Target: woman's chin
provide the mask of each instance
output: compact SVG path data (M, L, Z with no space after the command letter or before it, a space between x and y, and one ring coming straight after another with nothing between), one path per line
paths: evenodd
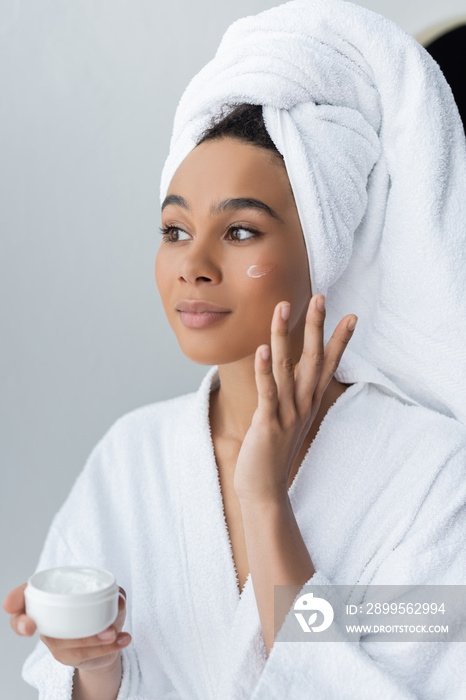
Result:
M230 361L235 361L233 360L229 360L225 361L224 357L222 355L204 352L195 353L186 351L181 348L183 353L187 359L191 361L196 364L208 366L212 366L216 365L225 364Z
M210 351L206 348L200 348L196 352L191 346L189 349L180 345L181 350L187 359L199 365L216 366L232 364L249 358L249 361L254 365L254 354L251 354L249 349L244 352L232 352L231 348L225 349L224 353L220 349L216 352Z

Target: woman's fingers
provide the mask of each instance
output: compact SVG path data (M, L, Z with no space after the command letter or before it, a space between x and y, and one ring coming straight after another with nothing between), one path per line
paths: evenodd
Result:
M117 653L131 642L131 634L121 631L123 626L126 614L126 593L123 588L119 587L120 593L118 604L118 614L113 624L101 633L86 638L74 639L58 639L40 635L41 640L47 645L55 659L64 664L84 669L101 668L111 665L115 659Z
M62 650L79 648L100 647L112 644L116 641L118 636L122 629L126 614L126 594L123 588L118 587L125 597L119 595L118 604L118 614L112 625L96 635L83 638L73 639L59 639L48 637L41 635L41 639L51 648L52 647L56 650Z
M114 626L112 625L98 635L83 638L67 639L61 639L40 635L41 640L50 648L54 648L56 650L62 650L78 648L104 646L113 643L117 636L117 632Z
M74 647L65 647L65 648L55 643L65 641L40 636L41 640L47 645L54 658L64 665L68 665L80 668L84 662L96 659L100 659L103 665L109 665L113 662L115 654L128 645L131 640L131 636L127 633L121 633L112 643L106 644L82 644L85 640L73 640L81 644Z
M288 322L290 307L289 302L280 302L274 309L271 326L271 346L261 344L256 352L256 381L258 389L258 403L259 413L269 421L280 419L280 424L285 425L289 422L294 422L295 413L294 396L294 367L291 350L291 346L288 329Z
M316 389L324 364L324 335L325 311L325 296L320 294L312 297L307 310L304 334L303 349L297 368L295 380L296 385L295 392L297 409L302 416L307 415L310 409L315 395L319 398Z
M316 396L322 396L325 390L339 365L342 356L353 334L354 329L358 319L356 315L350 315L341 320L334 331L325 348L325 356L323 369L315 390ZM354 326L351 328L347 326L354 320Z
M37 628L34 620L25 614L18 613L10 617L10 625L15 632L19 635L24 636L32 636L35 632Z
M282 425L293 424L295 420L294 375L294 365L289 330L290 303L281 301L275 308L272 320L271 333L271 355L273 375L277 387L278 415Z
M113 625L98 635L94 635L86 638L68 639L59 639L40 635L41 640L54 652L64 652L68 650L85 649L93 649L96 651L105 649L105 653L109 653L108 648L116 642L120 634L118 630ZM122 635L127 633L121 633Z
M277 409L278 395L277 388L273 374L270 353L270 347L267 345L262 345L257 348L255 358L255 367L256 383L258 390L258 406L259 416L263 417L266 421L271 421L277 417Z
M25 605L24 591L28 583L25 583L11 590L3 602L3 607L6 612L11 614L23 611L24 613Z
M324 350L325 299L324 295L316 295L311 300L307 312L302 355L297 367L295 380L296 384L295 394L298 411L304 416L308 413L313 402L319 405L323 395L337 368L354 330L348 327L348 323L353 320L357 322L357 316L351 315L341 320ZM319 302L323 303L323 308L319 308Z
M54 658L61 663L83 669L100 669L110 667L115 661L120 651L131 643L131 634L121 631L123 626L126 614L126 592L120 585L119 590L121 594L118 598L118 613L114 623L100 634L80 639L71 639L63 640L40 635L40 639L47 645ZM10 591L3 603L4 610L10 614L10 625L15 632L24 636L31 636L36 631L36 626L33 620L26 615L24 591L27 585L26 583Z
M259 346L256 352L256 380L259 396L259 412L267 419L279 418L281 425L294 424L297 411L301 417L308 416L313 404L318 407L325 391L339 365L342 356L353 333L358 317L352 314L341 320L324 350L325 296L320 294L311 298L307 312L302 355L295 368L293 362L287 314L284 319L280 312L285 308L290 312L289 302L280 302L274 309L271 331L271 348L265 345Z
M102 633L87 638L77 639L58 639L40 635L40 639L44 642L56 660L65 665L69 665L77 667L86 667L83 662L100 659L99 667L109 665L113 662L116 653L126 646L131 642L131 634L119 631L113 625ZM111 634L105 639L102 638L109 632Z
M124 589L119 585L119 590L122 595L119 595L118 602L118 613L116 619L113 624L119 633L123 627L126 616L126 593Z
M27 583L25 583L9 592L3 603L4 611L10 614L10 625L15 633L22 636L30 636L34 634L36 626L33 620L25 614L25 600L24 593Z

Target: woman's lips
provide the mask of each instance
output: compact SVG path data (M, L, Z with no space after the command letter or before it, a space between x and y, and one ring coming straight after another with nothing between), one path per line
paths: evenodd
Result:
M228 315L231 312L201 312L195 313L183 311L179 311L182 323L189 328L203 328L208 327L216 323Z

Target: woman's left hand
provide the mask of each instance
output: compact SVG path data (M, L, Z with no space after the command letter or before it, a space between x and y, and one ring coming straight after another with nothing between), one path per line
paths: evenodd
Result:
M317 308L316 303L324 295L315 295L310 301L307 312L302 356L294 367L287 321L281 317L281 308L289 306L288 302L281 302L275 306L271 327L271 358L263 359L261 351L268 348L267 344L257 347L255 358L255 375L258 392L258 405L242 444L237 460L234 478L234 487L240 501L253 501L262 503L281 502L288 497L288 483L293 465L319 409L323 395L336 370L353 331L347 328L349 322L358 318L354 315L346 316L339 323L324 350L323 343L325 311Z

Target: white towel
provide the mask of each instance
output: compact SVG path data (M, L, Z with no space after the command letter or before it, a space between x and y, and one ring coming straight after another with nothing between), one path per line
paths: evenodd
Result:
M355 313L359 318L357 329L340 363L343 382L373 381L403 399L423 405L466 423L466 144L462 123L450 88L436 62L418 42L390 20L357 5L339 0L295 0L236 21L226 30L214 58L190 81L177 106L169 153L161 175L160 202L165 198L173 174L224 102L262 104L265 126L284 159L297 205L308 253L313 293L325 293L327 300L325 343L344 314Z

